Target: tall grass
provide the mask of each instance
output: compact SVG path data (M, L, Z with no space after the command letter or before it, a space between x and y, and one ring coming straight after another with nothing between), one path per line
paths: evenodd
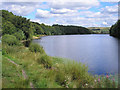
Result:
M117 81L111 80L110 76L108 79L106 76L102 77L100 75L100 79L99 77L95 77L92 75L88 73L88 68L86 65L79 62L79 63L72 60L68 60L61 58L47 56L45 53L35 52L30 51L29 48L26 48L22 46L10 46L4 45L3 48L6 53L3 55L5 56L8 58L9 58L19 64L22 69L23 67L25 71L26 71L30 81L33 83L36 88L96 88L103 87L101 88L112 87L117 87ZM2 86L7 87L11 87L7 85L11 84L10 83L11 79L7 79L8 77L4 80L3 81L4 85ZM12 76L11 76L14 80L14 76L15 72L12 71L8 73L14 75ZM3 73L9 74L5 71L6 68L7 67L3 67ZM22 87L29 87L23 80L22 82L24 82L25 86L19 86ZM15 81L19 81L21 82L21 80L20 79L16 79ZM17 87L19 87L14 83L13 85ZM9 65L5 65L8 67L9 69ZM7 64L7 60L6 63L4 64ZM16 68L15 66L14 68Z

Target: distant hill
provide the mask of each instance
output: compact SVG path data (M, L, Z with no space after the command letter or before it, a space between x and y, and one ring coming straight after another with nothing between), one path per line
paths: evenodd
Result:
M94 33L103 34L109 34L109 31L110 27L88 27L88 29L92 30Z

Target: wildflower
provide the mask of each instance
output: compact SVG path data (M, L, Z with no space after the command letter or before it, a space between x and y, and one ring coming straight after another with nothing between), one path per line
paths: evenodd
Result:
M86 83L85 85L87 86L89 84Z
M97 81L95 80L94 80L95 82Z
M100 78L98 78L98 82L100 82Z
M115 81L114 77L113 80L114 81Z
M66 88L69 88L67 85Z
M106 78L109 78L108 74L107 76L106 74Z

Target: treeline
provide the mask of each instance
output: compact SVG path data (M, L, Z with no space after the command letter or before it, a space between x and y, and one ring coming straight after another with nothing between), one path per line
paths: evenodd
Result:
M88 29L83 27L77 26L69 26L57 25L57 24L52 26L46 25L42 23L43 24L38 24L40 23L29 21L31 20L21 16L17 16L13 14L13 13L5 10L2 10L2 15L0 17L2 17L2 35L8 34L16 36L17 39L20 40L31 40L33 35L62 35L77 34L89 34L93 32Z
M110 31L110 35L115 37L120 38L120 20L118 20L115 24L111 26Z

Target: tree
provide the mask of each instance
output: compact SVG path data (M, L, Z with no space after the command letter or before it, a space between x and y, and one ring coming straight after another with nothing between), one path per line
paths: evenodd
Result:
M24 34L22 30L20 30L16 32L15 31L14 36L17 36L15 37L19 40L23 40L25 38Z
M116 37L120 38L120 20L118 20L115 24L111 26L110 31L110 35Z
M7 21L3 23L2 26L2 32L3 36L5 34L10 34L10 35L14 33L15 31L16 33L16 28L15 27L11 22Z

